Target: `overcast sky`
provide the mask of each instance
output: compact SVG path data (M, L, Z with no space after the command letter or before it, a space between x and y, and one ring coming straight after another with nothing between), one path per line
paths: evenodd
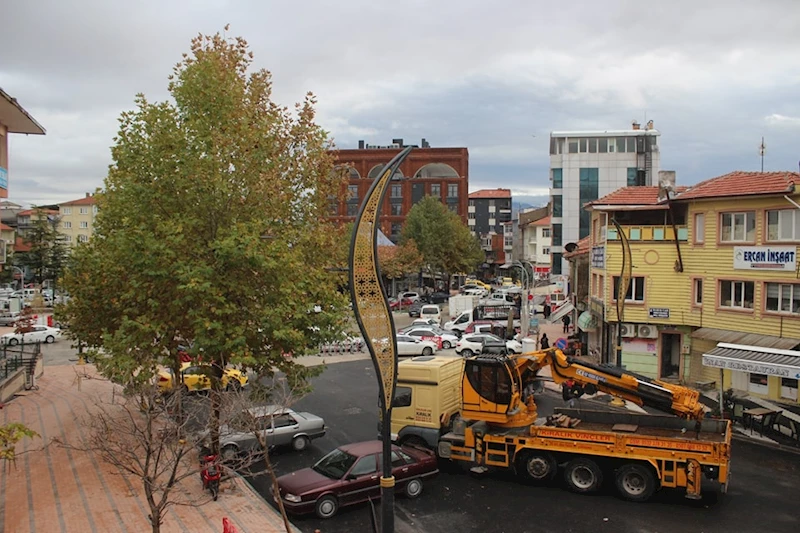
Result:
M372 144L387 144L397 137L417 142L424 136L434 147L466 146L470 153L470 189L505 186L517 194L545 194L548 186L548 136L554 130L627 128L632 120L653 119L661 133L662 169L676 169L678 183L690 184L737 169L759 169L758 146L763 135L767 145L766 170L797 170L800 157L800 0L643 2L635 1L413 0L194 1L27 0L5 3L0 41L0 86L19 101L47 130L47 136L11 136L9 172L10 200L28 205L73 200L102 185L120 112L132 108L135 93L144 92L151 101L166 99L167 76L196 33L214 33L230 23L230 34L246 37L255 53L255 66L273 72L276 101L289 106L310 90L319 97L319 121L341 148L355 148L360 138Z

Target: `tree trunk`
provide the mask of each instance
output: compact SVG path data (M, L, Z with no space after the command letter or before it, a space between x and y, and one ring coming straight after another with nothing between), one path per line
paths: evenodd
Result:
M283 519L286 533L292 533L292 528L290 523L280 495L278 482L270 460L269 452L267 451L264 455L266 466L270 477L274 495L276 496L276 501Z

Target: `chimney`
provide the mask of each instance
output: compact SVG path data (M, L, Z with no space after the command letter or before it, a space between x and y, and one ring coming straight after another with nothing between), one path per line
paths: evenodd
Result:
M358 149L364 149L365 147L365 141L363 140L359 140L358 143Z
M650 130L654 129L654 122L653 120L649 120L646 125L646 130Z
M640 130L640 125L637 121L633 121L632 124L632 130Z
M670 171L660 170L658 173L658 188L659 186L658 198L659 202L668 199L673 199L675 196L676 171Z
M85 192L86 198L87 198L91 197L91 195L88 191L86 194Z

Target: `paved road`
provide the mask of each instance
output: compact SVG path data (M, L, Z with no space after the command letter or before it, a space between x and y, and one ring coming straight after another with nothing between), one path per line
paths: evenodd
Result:
M734 442L732 484L728 495L720 495L708 484L705 499L693 503L674 491L662 491L650 502L643 504L629 503L618 498L610 487L596 496L580 496L563 490L560 479L547 486L522 485L508 475L496 473L478 478L466 471L444 473L426 485L424 494L417 500L396 499L397 532L402 533L416 531L432 533L482 531L488 533L563 532L632 532L645 533L668 532L793 532L797 531L796 496L800 490L800 462L796 456L761 448L748 443ZM305 452L280 451L273 457L278 475L308 466L334 447L350 442L375 438L377 430L377 386L371 362L367 360L330 365L314 384L315 392L295 406L323 416L330 428L329 433ZM322 521L313 516L293 518L293 522L304 532L346 533L371 530L368 504L343 509L335 519ZM539 401L540 413L546 414L564 402L548 390ZM262 495L268 496L266 478L258 477L251 481Z

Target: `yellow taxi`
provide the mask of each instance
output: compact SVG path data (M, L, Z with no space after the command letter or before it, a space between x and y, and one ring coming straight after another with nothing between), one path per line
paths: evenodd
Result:
M180 372L183 376L183 385L187 391L196 391L209 390L211 387L211 375L212 369L211 365L188 362L182 364ZM223 389L232 390L237 390L247 385L248 379L246 374L234 368L225 368L222 376L221 385ZM165 368L158 373L157 382L159 389L163 392L168 392L172 390L174 386L172 369Z
M491 289L491 285L488 284L480 280L479 280L472 278L468 278L465 282L465 284L473 284L487 291Z

